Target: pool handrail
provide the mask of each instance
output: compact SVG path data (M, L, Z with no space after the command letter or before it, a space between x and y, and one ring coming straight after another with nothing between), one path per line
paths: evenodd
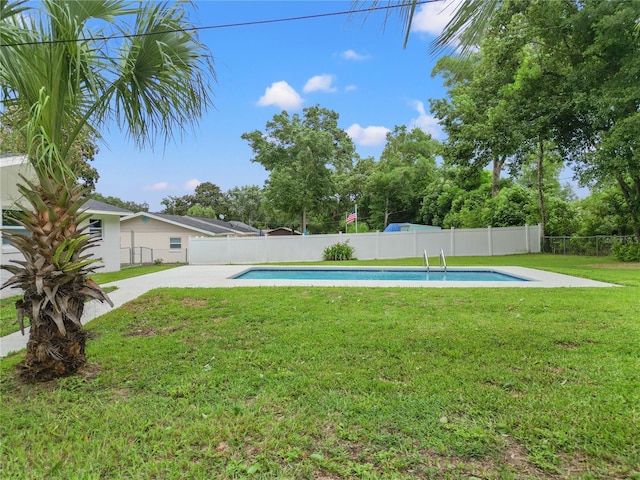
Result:
M425 248L423 255L424 260L424 264L426 267L428 274L430 270L430 269L428 257L426 249Z
M442 248L440 251L439 257L440 263L440 267L443 267L444 265L444 270L446 273L447 269L445 254Z

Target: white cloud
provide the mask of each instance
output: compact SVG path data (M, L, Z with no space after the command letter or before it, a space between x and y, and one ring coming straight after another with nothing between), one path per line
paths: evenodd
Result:
M159 191L168 190L169 186L168 182L157 182L156 184L150 185L144 187L144 190Z
M386 136L390 131L387 127L377 126L362 127L358 124L354 124L346 129L346 132L356 144L364 146L379 146L384 144L386 140Z
M185 189L190 190L196 190L194 189L202 183L202 182L195 178L190 180L189 180L184 184Z
M332 85L335 79L335 75L326 74L322 74L310 78L306 83L303 88L303 92L306 93L317 91L331 92L335 92L337 89Z
M258 106L269 106L271 105L279 107L283 109L298 109L302 105L303 100L297 92L285 81L280 81L278 82L274 82L271 86L266 88L265 93L259 100L257 103Z
M417 118L412 119L410 123L410 128L418 128L435 138L439 139L443 137L443 133L437 119L432 116L426 114L424 103L421 101L416 100L411 102L412 106L416 109L419 114Z
M345 92L348 92L357 90L357 86L352 84L345 87Z
M358 61L362 61L367 60L371 58L371 56L369 55L360 54L353 50L352 48L341 53L340 55L343 59L347 60Z
M459 0L447 0L443 2L440 1L423 4L418 12L413 18L411 30L415 32L423 33L427 33L435 36L440 34L452 18L462 2Z

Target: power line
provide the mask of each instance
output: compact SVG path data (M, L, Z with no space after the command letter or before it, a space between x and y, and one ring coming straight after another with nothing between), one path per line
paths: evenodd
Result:
M376 6L354 10L334 12L284 18L252 21L197 27L193 27L181 29L170 29L158 32L134 34L124 34L85 38L81 39L57 40L48 40L0 44L0 48L36 45L47 45L69 43L84 41L102 41L133 38L170 33L190 32L195 31L231 28L289 22L322 18L352 14L363 13L369 13L377 11L396 9L405 6L405 4L398 4L394 5ZM440 2L444 0L417 0L416 5Z

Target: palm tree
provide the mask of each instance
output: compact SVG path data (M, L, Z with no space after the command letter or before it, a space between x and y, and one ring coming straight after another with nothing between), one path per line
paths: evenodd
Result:
M24 200L17 219L30 235L3 233L24 256L24 260L4 267L14 275L1 287L20 287L24 293L16 305L19 319L28 318L32 326L25 357L18 367L18 374L26 381L45 380L73 373L86 362L85 351L86 335L80 323L85 299L89 297L110 302L101 288L86 276L99 267L87 252L98 241L88 235L83 207L88 189L76 180L82 165L71 152L78 135L89 130L97 134L106 121L116 122L138 146L152 145L159 136L168 139L196 121L210 104L210 85L214 72L208 49L198 41L184 4L154 3L132 3L121 0L43 0L35 11L23 0L0 0L0 82L3 109L19 120L20 133L24 135L27 157L36 174L33 181L24 179L19 188Z

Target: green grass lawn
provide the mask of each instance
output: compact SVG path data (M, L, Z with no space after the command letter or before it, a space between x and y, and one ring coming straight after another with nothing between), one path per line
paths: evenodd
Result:
M18 384L12 372L22 353L1 360L0 458L3 478L91 479L118 478L207 479L211 478L372 479L639 479L640 467L640 265L615 264L611 259L530 256L448 259L449 265L523 265L620 283L624 288L492 289L310 288L158 289L89 323L88 366L77 376L34 386Z

